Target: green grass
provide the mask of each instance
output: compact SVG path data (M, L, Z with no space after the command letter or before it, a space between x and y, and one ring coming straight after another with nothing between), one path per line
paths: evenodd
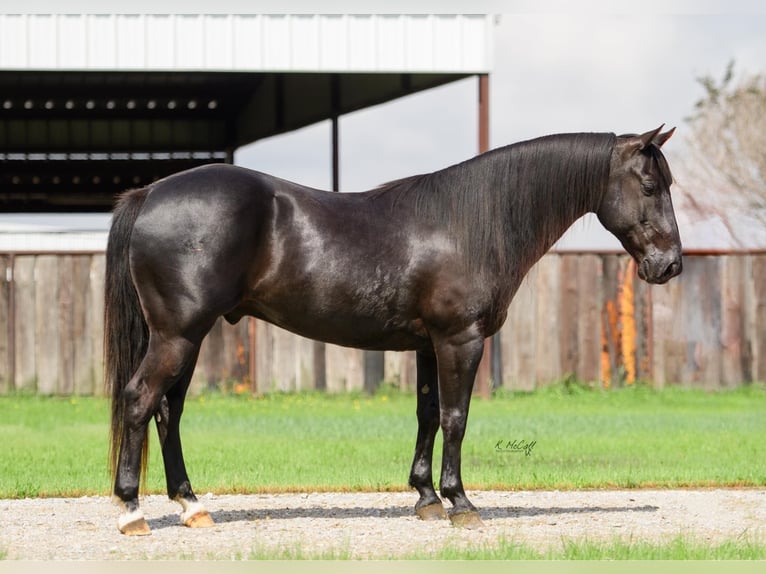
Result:
M560 547L551 547L545 550L539 550L503 537L499 538L496 543L464 548L448 546L431 553L416 553L393 559L409 560L593 560L766 560L766 544L744 540L733 540L712 544L680 536L665 543L657 544L645 541L628 540L617 538L607 542L596 542L585 540L565 540ZM299 543L291 547L276 549L256 547L249 552L242 552L230 558L234 560L348 560L352 558L351 549L333 549L321 552L306 551ZM0 551L0 560L6 559L7 552ZM193 559L181 554L178 559ZM209 559L218 559L214 554Z
M629 540L616 537L607 543L584 540L564 540L561 545L542 550L502 537L494 543L462 548L451 545L433 552L424 552L406 555L397 559L406 560L617 560L766 560L766 544L743 540L733 540L712 544L681 535L665 543L653 543L645 541ZM315 553L304 550L300 545L289 548L272 549L258 548L235 558L253 560L348 560L353 554L348 550L338 550Z
M463 477L468 488L518 489L715 486L766 486L766 392L761 385L714 393L678 388L657 391L645 386L603 391L576 385L558 385L529 394L500 393L490 401L473 400L463 451ZM253 492L327 490L405 490L416 434L415 396L385 389L375 395L271 394L262 398L209 394L187 400L182 429L187 466L196 492ZM0 405L0 498L107 494L111 488L107 468L108 404L104 399L3 396ZM156 433L152 428L148 492L164 493L164 477ZM528 456L519 452L496 452L497 442L537 441ZM441 443L437 440L434 477L438 478Z
M407 559L474 560L761 560L766 559L766 544L738 540L726 541L715 545L679 536L668 542L659 544L644 541L628 540L617 538L607 542L596 542L585 540L565 540L561 548L557 547L539 551L526 545L502 538L495 544L464 549L448 547L431 554L406 556Z

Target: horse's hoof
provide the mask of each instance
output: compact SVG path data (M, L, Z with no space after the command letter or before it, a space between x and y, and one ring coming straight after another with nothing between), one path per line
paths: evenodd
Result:
M447 514L441 502L436 502L416 509L416 513L419 518L425 521L433 521L445 519L447 518Z
M425 521L433 521L445 519L447 518L447 514L442 503L440 502L436 502L416 509L416 513L419 518Z
M211 527L215 525L214 521L208 512L203 510L185 519L183 522L184 525L190 528L206 528Z
M456 512L449 515L450 520L454 526L462 528L470 529L470 530L482 528L484 524L480 517L479 512L475 510L471 511Z
M119 522L118 525L120 532L128 536L146 536L151 534L151 530L143 517L140 517L125 523Z

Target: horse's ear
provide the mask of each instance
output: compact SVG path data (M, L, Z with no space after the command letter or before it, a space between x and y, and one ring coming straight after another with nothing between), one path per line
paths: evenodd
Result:
M662 147L665 142L674 134L676 128L674 127L667 132L657 135L653 142L653 143L659 147Z
M665 124L661 124L657 129L647 132L639 136L639 140L641 141L641 146L642 147L638 148L642 150L648 147L653 143L656 143L658 137Z
M661 124L657 129L649 131L637 136L634 136L627 142L625 150L630 154L636 153L646 148L652 144L659 135L665 124Z

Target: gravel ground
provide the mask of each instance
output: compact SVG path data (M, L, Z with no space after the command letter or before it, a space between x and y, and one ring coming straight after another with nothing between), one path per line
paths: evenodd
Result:
M422 522L412 514L416 493L325 493L254 495L206 495L201 498L217 524L209 529L189 529L178 525L180 507L163 496L148 496L141 501L153 535L137 538L120 535L116 526L118 509L106 498L0 500L0 551L9 559L44 560L179 559L245 559L260 551L301 551L306 556L334 553L336 557L385 558L432 552L446 545L471 547L494 544L502 537L543 550L570 540L610 541L616 536L626 539L660 542L680 535L712 543L740 537L766 543L766 490L711 489L703 490L526 491L488 491L468 492L480 512L486 526L474 531L455 528L448 521Z

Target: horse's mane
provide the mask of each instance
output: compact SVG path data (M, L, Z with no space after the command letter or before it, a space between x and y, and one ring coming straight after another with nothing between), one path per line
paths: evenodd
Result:
M417 216L436 226L443 227L462 249L466 264L473 271L512 272L516 269L527 268L543 254L578 217L597 208L608 180L611 154L616 138L614 134L596 134L582 133L553 135L501 147L439 171L410 177L387 183L374 190L374 194L395 194L395 203L406 202Z

